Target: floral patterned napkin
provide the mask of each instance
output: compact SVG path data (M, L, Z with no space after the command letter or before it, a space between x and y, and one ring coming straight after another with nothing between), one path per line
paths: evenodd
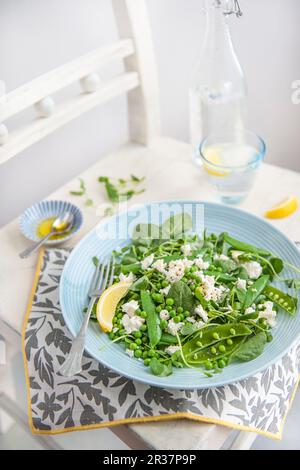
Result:
M38 434L53 434L76 430L104 427L118 424L184 418L219 424L237 429L256 432L279 440L282 435L283 425L297 388L300 370L300 345L292 346L290 352L278 362L263 372L241 382L222 387L204 390L186 391L178 391L154 388L125 378L103 366L85 354L82 373L68 380L56 373L70 349L72 338L64 322L59 303L59 282L63 267L71 251L60 249L42 251L31 300L24 324L23 344L29 403L29 419L32 432Z

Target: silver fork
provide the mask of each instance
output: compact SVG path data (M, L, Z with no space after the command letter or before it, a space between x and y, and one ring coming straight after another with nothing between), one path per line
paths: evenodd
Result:
M73 342L68 356L59 370L60 374L66 377L71 377L81 372L82 370L82 361L85 345L86 334L88 327L91 314L95 303L105 289L113 284L114 274L114 263L113 259L110 259L102 264L99 263L92 278L88 295L90 299L87 312L80 330Z

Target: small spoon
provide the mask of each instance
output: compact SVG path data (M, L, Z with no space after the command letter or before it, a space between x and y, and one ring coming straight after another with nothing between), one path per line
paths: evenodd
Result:
M32 246L28 248L18 255L22 258L23 259L28 257L35 252L54 235L59 234L63 234L70 230L74 224L74 216L71 212L67 212L61 217L57 217L53 223L51 228L51 232L46 236Z

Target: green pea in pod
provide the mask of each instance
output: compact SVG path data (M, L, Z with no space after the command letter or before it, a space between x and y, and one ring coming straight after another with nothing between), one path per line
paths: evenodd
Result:
M161 339L162 333L160 326L160 320L158 315L156 311L155 305L153 301L149 292L147 291L141 291L141 298L143 310L147 313L147 320L148 334L151 347L154 348L159 343Z
M293 297L288 294L284 293L278 289L272 286L267 286L264 290L263 292L269 300L273 301L276 304L281 308L293 316L296 314L298 305L298 299Z

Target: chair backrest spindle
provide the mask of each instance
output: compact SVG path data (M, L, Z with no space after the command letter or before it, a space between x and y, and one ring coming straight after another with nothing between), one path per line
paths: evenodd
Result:
M145 145L160 134L160 120L158 83L150 27L144 0L112 0L120 37L117 43L97 49L69 63L55 69L4 95L4 87L0 88L0 165L72 120L96 106L121 94L128 93L129 129L130 139ZM32 106L36 108L37 116L35 120L20 128L8 132L5 121L11 117L27 109ZM124 60L125 72L105 82L101 81L97 71L116 60ZM77 81L81 83L82 93L64 101L60 105L55 105L55 93Z

